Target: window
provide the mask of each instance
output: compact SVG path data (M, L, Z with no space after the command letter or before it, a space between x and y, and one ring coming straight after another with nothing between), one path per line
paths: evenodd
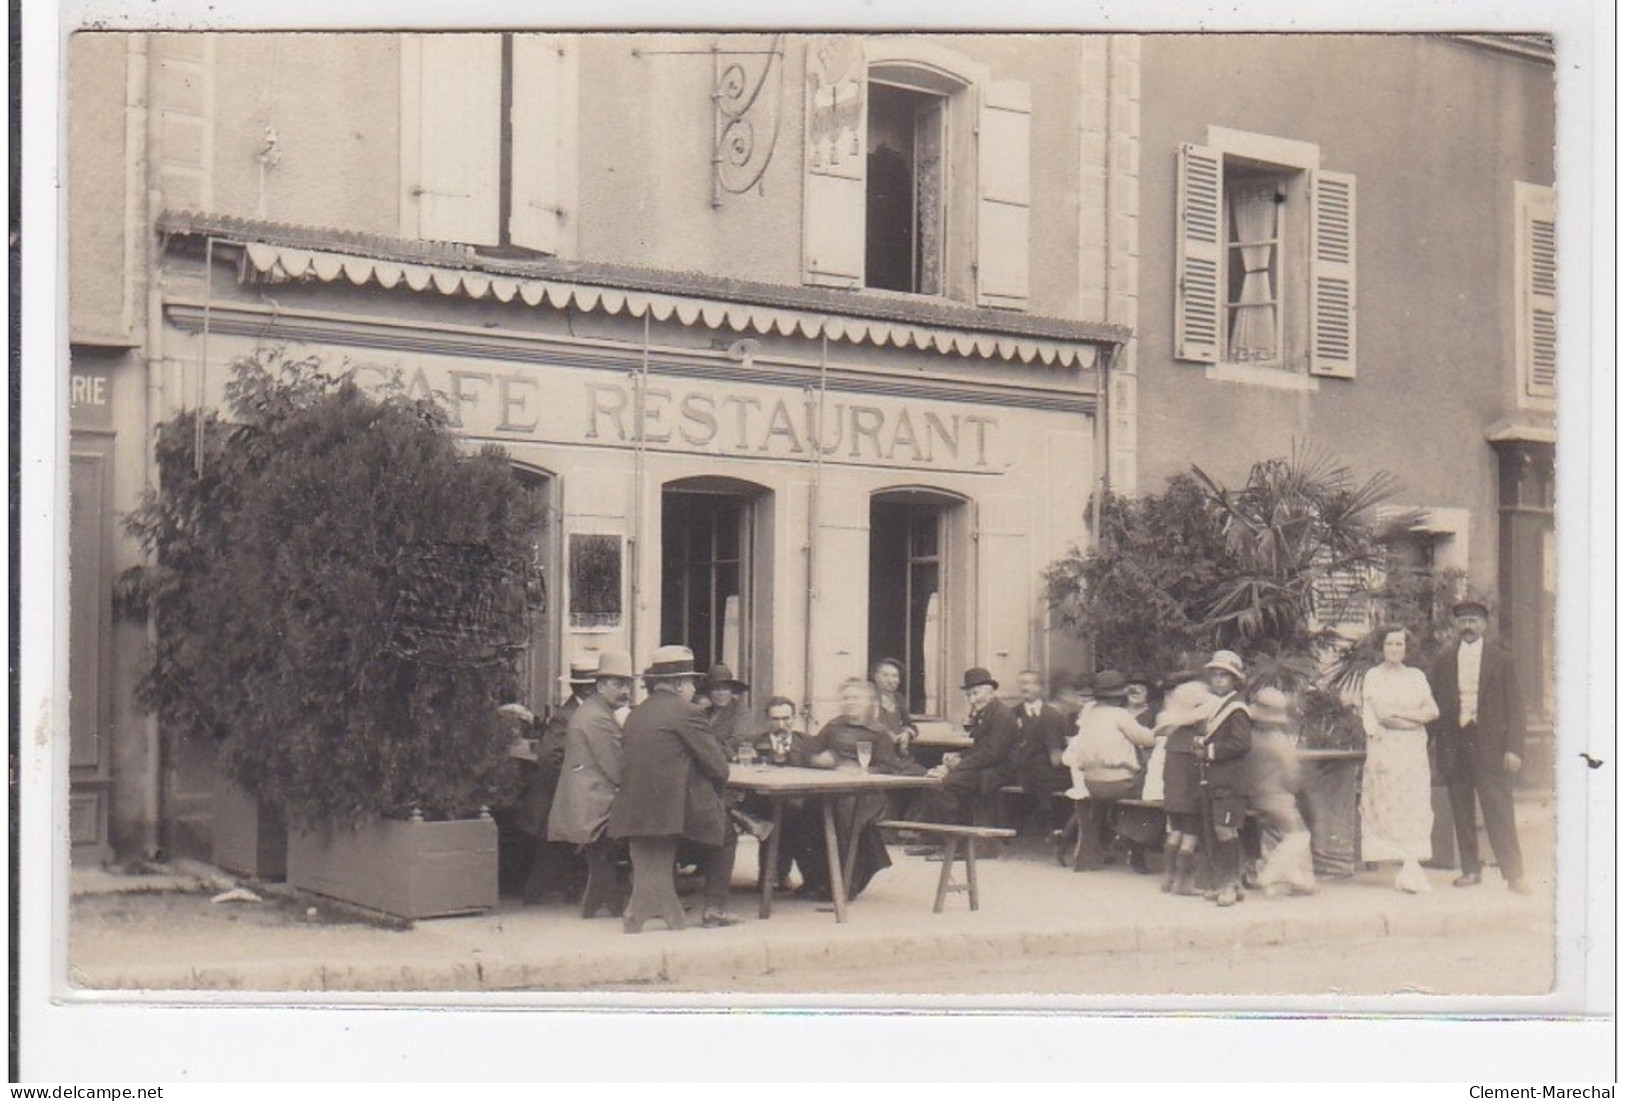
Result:
M902 660L905 670L904 689L912 715L945 716L947 704L942 695L946 664L946 636L941 619L944 572L942 554L947 507L931 503L911 503L877 499L871 503L870 552L869 664L890 656Z
M1547 399L1555 397L1556 369L1556 243L1553 189L1519 182L1515 184L1517 246L1516 255L1516 359L1521 397Z
M1318 146L1210 127L1209 145L1186 145L1180 150L1175 325L1176 358L1201 362L1273 368L1289 372L1353 378L1356 358L1354 177L1320 169Z
M700 669L721 662L745 677L748 656L745 594L748 590L751 499L730 494L666 490L662 500L662 591L661 644L686 644L694 653Z
M402 233L407 237L554 253L561 251L570 163L573 63L558 36L530 34L430 34L402 38L401 121Z
M985 67L918 39L859 39L853 36L816 36L809 42L803 222L803 278L809 284L846 288L870 288L972 301L980 305L1024 310L1029 294L1031 93L1027 83L990 80Z

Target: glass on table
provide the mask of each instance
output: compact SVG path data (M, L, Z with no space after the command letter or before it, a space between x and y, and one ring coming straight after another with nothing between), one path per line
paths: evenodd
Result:
M738 762L742 768L751 768L756 764L757 754L754 746L747 744L741 744L738 749L737 754Z
M873 755L873 743L869 741L858 741L855 746L857 762L860 768L866 772L869 771Z

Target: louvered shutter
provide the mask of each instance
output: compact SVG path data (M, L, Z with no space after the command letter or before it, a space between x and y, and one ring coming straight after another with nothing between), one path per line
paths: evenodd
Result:
M1212 149L1187 143L1181 147L1178 161L1177 218L1177 273L1175 315L1175 355L1177 359L1214 363L1219 359L1222 309L1220 294L1223 253L1223 183L1221 154Z
M561 64L560 43L554 35L514 34L512 45L512 91L511 126L512 134L510 240L514 245L549 253L558 253L563 212L561 188Z
M1310 324L1310 373L1315 375L1350 378L1356 375L1357 328L1356 267L1356 193L1353 175L1318 170L1311 179Z
M1017 309L1027 308L1029 293L1031 158L1031 88L1026 82L996 81L983 88L978 133L977 305Z
M1549 398L1555 393L1556 373L1556 244L1554 208L1550 191L1543 189L1541 193L1528 199L1522 211L1523 257L1522 285L1523 345L1520 351L1524 364L1522 375L1527 394Z
M408 237L490 245L498 243L502 65L500 35L432 34L405 38L402 55L402 119L403 229Z
M850 36L819 37L809 42L804 159L803 240L803 279L808 284L849 288L863 286L866 260L867 91L861 44Z

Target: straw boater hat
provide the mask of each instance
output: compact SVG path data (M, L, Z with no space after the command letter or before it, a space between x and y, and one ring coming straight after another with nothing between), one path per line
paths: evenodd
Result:
M629 680L635 677L630 654L622 651L605 651L600 654L595 676L599 679L610 677L616 677Z
M1156 724L1158 728L1187 726L1208 719L1218 701L1200 680L1190 680L1178 684L1170 693L1163 709L1157 717Z
M712 666L706 677L708 688L727 687L738 693L749 692L749 684L734 677L732 671L728 665L719 663Z
M598 653L588 653L572 659L570 666L568 683L572 685L592 685L595 681L601 658Z
M1221 650L1214 653L1209 661L1205 664L1204 669L1217 669L1228 672L1240 681L1245 679L1245 668L1241 658L1236 653L1226 650Z
M694 654L689 647L678 645L659 646L652 655L651 664L644 670L643 679L650 680L677 679L687 677L698 679L702 676L696 669Z
M1289 700L1283 691L1274 687L1267 687L1260 690L1250 706L1249 711L1254 722L1265 725L1276 726L1285 726L1290 723Z
M999 684L987 669L982 667L972 667L965 672L962 685L962 690L966 691L981 685L988 685L997 690Z
M1452 608L1452 617L1460 617L1470 615L1475 615L1486 619L1490 618L1488 608L1483 602L1473 599L1467 599L1457 602Z
M1095 679L1094 694L1097 698L1110 699L1120 699L1126 696L1128 682L1123 673L1115 670L1107 670L1098 674Z

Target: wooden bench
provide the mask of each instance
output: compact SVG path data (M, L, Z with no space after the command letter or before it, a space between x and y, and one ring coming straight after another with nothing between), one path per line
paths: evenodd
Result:
M951 891L968 893L970 910L979 910L978 882L976 868L976 844L978 840L1008 839L1015 836L1015 829L892 820L878 822L882 829L911 830L940 837L943 845L943 867L940 875L933 908L934 914L943 912L946 896ZM966 866L966 884L955 884L952 880L952 866L962 853Z

